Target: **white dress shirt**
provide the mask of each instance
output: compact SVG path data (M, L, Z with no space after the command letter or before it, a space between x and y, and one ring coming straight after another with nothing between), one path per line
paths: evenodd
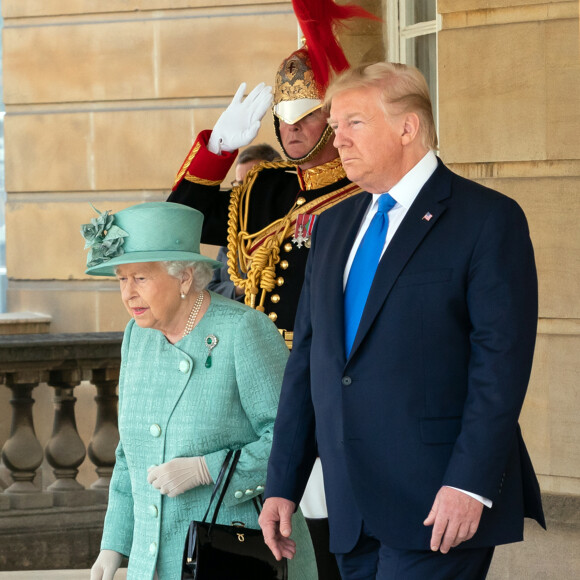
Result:
M381 258L404 218L406 214L422 188L437 168L438 162L434 151L430 151L388 192L396 203L388 213L389 224L387 234L381 256ZM378 209L378 201L381 194L372 194L373 199L363 219L347 261L343 277L343 289L345 289L352 264L359 246L370 224ZM454 488L481 502L487 507L492 508L492 501L476 494L458 488Z
M397 203L388 213L389 224L382 255L421 189L434 172L438 164L434 151L430 151L388 192ZM348 259L345 269L342 288L346 288L346 284L356 252L372 220L378 209L378 201L381 194L372 194L372 202L368 209L362 222Z

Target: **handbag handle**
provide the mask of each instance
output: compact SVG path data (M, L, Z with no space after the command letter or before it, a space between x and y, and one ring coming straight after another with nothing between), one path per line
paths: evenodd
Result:
M224 483L220 496L216 505L212 519L211 524L215 524L217 517L237 464L241 454L241 450L237 450L235 451L229 450L225 458L213 488L208 506L202 520L205 523L214 499L221 484L228 466L230 460L233 454L233 460ZM262 505L261 496L253 497L252 500L258 516L260 515Z
M213 516L211 523L212 526L216 523L217 517L223 501L237 464L241 454L241 450L237 449L233 454L233 458L227 476L223 485L222 490L215 508ZM218 482L214 488L214 491L210 500L210 506L212 502L215 492L221 481ZM228 456L225 458L229 461ZM224 468L222 465L222 471ZM218 481L220 478L218 475ZM209 505L208 510L209 512ZM205 516L204 519L205 522Z
M207 517L212 504L226 472L229 462L233 454L233 450L229 450L227 453L217 478L205 513L203 517L202 522L206 522Z

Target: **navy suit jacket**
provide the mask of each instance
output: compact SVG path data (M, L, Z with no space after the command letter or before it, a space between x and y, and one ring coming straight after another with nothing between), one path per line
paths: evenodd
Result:
M440 487L447 484L491 499L494 507L485 509L476 535L461 547L488 546L522 540L524 515L544 524L539 487L517 423L531 371L537 321L537 280L532 246L524 213L512 199L456 175L440 163L415 200L379 263L350 356L345 358L344 339L343 274L348 256L372 196L364 193L343 202L318 217L294 329L294 346L285 373L267 479L266 496L300 500L317 453L322 459L331 533L331 551L341 553L351 551L360 535L362 520L383 543L398 549L428 549L432 529L422 526Z

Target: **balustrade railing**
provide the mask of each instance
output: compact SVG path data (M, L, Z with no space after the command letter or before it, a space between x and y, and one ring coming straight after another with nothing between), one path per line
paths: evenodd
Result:
M0 336L0 382L11 391L11 412L9 436L2 447L1 457L4 467L9 471L11 483L0 495L0 510L45 508L53 506L77 506L106 502L106 495L115 459L114 453L118 442L116 390L119 376L122 333L89 333L85 334L49 334ZM95 428L88 446L82 440L77 428L75 390L83 381L88 381L95 386ZM44 448L37 436L33 416L34 390L45 382L53 390L52 433ZM86 452L96 471L96 481L87 489L77 479L79 468L87 456ZM54 482L46 486L38 482L39 470L45 459L54 474ZM0 409L0 418L6 422L10 413L8 409Z

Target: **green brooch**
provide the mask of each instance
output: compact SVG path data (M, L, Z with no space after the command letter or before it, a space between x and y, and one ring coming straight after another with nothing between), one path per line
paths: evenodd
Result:
M205 367L208 368L212 367L211 354L213 349L218 345L218 339L215 335L211 334L205 338L205 344L208 350L208 354L207 358L205 362Z

